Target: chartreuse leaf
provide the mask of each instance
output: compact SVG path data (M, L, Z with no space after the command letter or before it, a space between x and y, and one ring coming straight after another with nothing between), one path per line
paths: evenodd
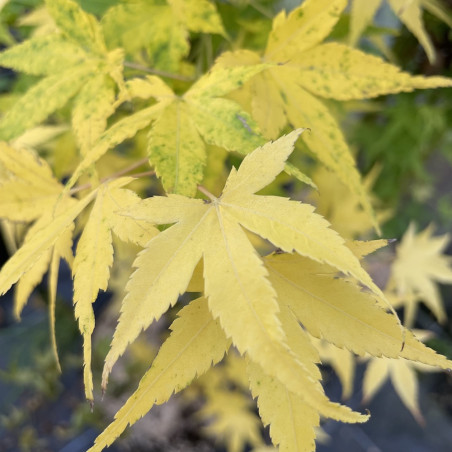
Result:
M210 33L225 34L220 15L217 12L215 4L209 0L167 0L169 5L172 7L174 13L183 24L191 31L195 32Z
M15 70L24 71L31 74L46 76L27 91L0 120L0 139L11 140L45 120L52 113L63 106L80 91L80 99L76 101L74 112L74 129L82 147L82 152L86 152L83 148L103 130L106 118L113 112L113 93L112 80L119 86L121 94L124 90L124 83L122 79L122 51L117 49L108 53L103 40L102 30L95 17L83 11L77 3L71 0L47 0L46 6L62 33L56 32L44 37L37 36L0 54L0 64Z
M8 177L0 180L0 217L15 221L31 221L41 216L44 211L54 204L63 187L53 176L50 168L46 161L40 158L32 151L9 146L5 143L0 143L0 168L5 171Z
M84 156L89 152L107 127L107 119L114 111L115 94L113 81L104 74L100 74L91 78L82 88L74 103L72 111L72 127L80 148L81 155Z
M296 54L304 51L313 47L322 41L329 35L347 4L347 0L321 0L314 1L310 0L305 2L301 7L295 8L287 17L284 9L275 18L273 22L273 26L269 36L265 53L265 59L270 61L291 59Z
M128 210L128 216L158 224L177 223L151 240L134 264L137 269L127 285L128 294L122 305L121 315L104 368L104 385L113 364L139 332L177 301L178 295L186 290L195 267L202 255L204 259L205 292L214 318L219 318L226 335L230 337L241 353L248 353L250 358L324 415L352 422L362 421L366 418L328 400L319 383L311 379L304 366L289 349L277 315L278 309L274 291L266 277L267 271L238 223L243 223L242 212L246 212L258 226L259 231L280 247L294 249L323 261L331 261L344 272L354 274L373 288L373 284L356 259L334 232L328 229L328 224L312 213L312 208L306 210L301 203L290 203L291 215L298 211L303 212L303 222L298 219L300 227L293 229L291 223L284 227L276 215L280 215L278 198L251 195L269 183L282 171L300 130L257 149L245 158L239 170L232 171L220 199L210 195L210 203L174 195L147 199L138 207ZM269 219L265 214L275 206L278 211ZM308 229L306 235L301 226L306 224ZM310 231L310 221L315 225L315 230ZM268 234L269 225L276 233ZM288 233L288 239L280 237ZM264 216L258 209L264 209Z
M152 0L142 0L134 2L124 2L109 9L102 20L103 27L109 48L121 47L125 49L127 53L135 55L142 49L146 49L150 65L155 68L172 71L177 70L180 60L189 52L188 31L224 34L224 30L214 4L205 0L170 0L166 1Z
M47 10L55 21L57 25L70 40L76 43L82 48L94 53L102 55L106 53L106 48L101 27L96 18L82 9L79 4L72 0L46 0Z
M0 120L0 138L4 140L9 140L18 136L46 119L52 113L66 104L70 98L74 96L89 78L93 70L92 64L85 63L79 66L70 68L64 72L48 76L37 83L26 92L4 115Z
M190 115L190 111L185 102L175 100L170 104L156 121L149 135L148 153L151 161L155 167L157 175L162 179L162 183L167 191L183 194L189 196L194 194L196 190L196 183L202 180L206 156L204 150L204 144Z
M76 44L69 41L61 35L54 33L50 35L34 37L9 48L0 54L0 66L9 68L32 75L52 75L63 72L68 69L84 62L88 57L84 50Z
M149 134L148 150L151 163L160 177L166 192L172 192L193 195L202 179L206 157L205 142L222 147L230 151L249 152L262 143L263 139L258 133L254 121L232 101L218 97L234 89L262 70L265 65L250 67L214 70L204 76L182 96L178 96L162 81L156 77L151 77L139 84L134 84L132 88L145 97L151 95L156 99L157 103L118 122L101 135L97 143L82 161L66 186L66 190L73 186L82 173L104 154L112 146L133 135L140 129L154 122Z
M207 307L207 300L201 298L193 301L179 312L178 317L171 326L172 332L160 349L150 368L140 381L139 387L115 416L115 420L98 437L89 452L100 451L115 441L128 425L132 425L149 411L153 405L165 403L173 394L180 391L190 384L194 378L201 375L222 359L230 344L221 328L219 320L214 320Z
M293 126L310 128L313 132L304 136L307 145L326 166L336 172L341 181L355 193L378 230L374 215L349 149L337 122L326 106L317 97L325 97L339 100L365 98L388 93L443 86L452 86L450 79L439 77L427 78L413 77L376 58L338 44L320 44L336 23L347 2L343 0L307 0L286 16L283 11L274 20L272 30L263 56L240 50L221 56L218 62L219 67L254 65L257 60L275 64L256 76L246 87L252 92L253 115L266 138L275 138L286 123L280 119L274 120L272 111L280 113L284 110L286 118Z
M318 96L340 100L360 99L374 97L384 94L412 91L417 88L431 88L452 86L452 80L444 77L431 77L413 76L388 63L384 62L381 58L366 54L362 52L339 43L326 43L318 46L300 55L295 56L291 61L290 65L296 67L298 74L296 83Z

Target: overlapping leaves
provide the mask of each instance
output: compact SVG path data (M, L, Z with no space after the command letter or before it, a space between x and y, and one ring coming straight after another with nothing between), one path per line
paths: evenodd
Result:
M431 40L426 31L422 17L422 13L424 9L452 27L452 20L450 14L440 0L388 0L389 5L393 11L410 31L414 34L424 49L427 55L429 60L433 63L435 59L435 51ZM382 0L352 0L351 7L350 36L350 41L351 45L355 45L362 33L372 20L375 14L382 4Z
M108 52L104 40L102 30L95 17L83 11L78 4L71 0L47 0L46 5L48 11L58 26L59 32L32 37L23 43L15 46L0 54L0 65L25 73L44 77L29 89L0 120L0 139L7 140L14 138L43 121L51 114L66 104L75 95L75 102L72 119L74 130L83 154L88 150L106 126L106 119L114 112L115 82L123 90L122 69L123 52L119 49Z
M269 143L247 156L238 170L233 169L220 198L208 193L209 202L172 195L150 198L123 213L138 220L158 224L174 224L149 242L134 263L136 269L128 283L119 321L104 367L104 386L114 363L141 331L176 303L179 295L187 290L203 291L205 297L194 301L180 311L180 317L172 326L173 332L161 348L152 366L143 378L137 390L117 414L114 422L100 435L91 451L98 451L112 443L128 425L142 417L153 405L162 403L220 360L231 343L249 360L249 375L253 396L258 397L260 413L265 423L270 423L272 437L284 450L311 449L319 414L349 422L363 422L365 417L327 400L319 383L318 354L308 337L308 333L360 354L370 353L375 356L401 357L447 368L452 364L419 342L407 330L403 352L401 330L397 319L380 307L376 300L381 294L344 242L310 206L278 197L254 195L282 171L299 132L294 132L273 143ZM259 234L289 254L275 254L262 259L251 246L242 228ZM357 284L336 278L337 270L350 275L370 288L373 294L362 292ZM197 263L203 259L202 278Z
M268 39L267 46L262 56L244 49L223 54L218 61L219 66L254 65L263 61L276 64L255 77L248 87L251 93L253 116L267 138L275 138L288 121L295 127L308 127L313 131L304 138L310 150L346 184L357 195L368 214L373 216L372 210L350 152L338 123L322 99L348 100L369 98L385 94L442 86L452 86L452 82L446 78L436 77L427 78L412 76L378 58L338 43L322 43L334 27L347 3L347 0L307 0L288 15L283 11L273 20L273 27Z

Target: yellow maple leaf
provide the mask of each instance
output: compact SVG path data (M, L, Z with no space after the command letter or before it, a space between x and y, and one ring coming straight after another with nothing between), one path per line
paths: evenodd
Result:
M409 410L419 424L424 425L425 421L420 410L418 399L419 388L417 375L415 370L425 371L430 372L439 370L437 368L416 362L410 361L404 359L398 360L387 358L372 358L367 366L363 382L363 402L371 400L387 379L390 379L397 393L404 404ZM420 330L416 330L416 335L423 340L431 336L431 332Z
M219 57L217 64L222 67L253 65L265 62L274 64L250 81L247 86L252 95L252 114L266 138L275 138L287 122L296 127L306 127L311 129L311 133L305 135L304 140L310 150L328 167L334 171L342 182L356 194L368 215L373 218L372 209L349 149L337 121L321 99L351 100L369 98L385 94L442 86L452 86L452 80L440 77L426 78L407 74L378 58L338 43L322 43L337 22L346 4L347 0L308 0L287 15L283 10L274 20L272 30L268 38L267 46L262 56L254 52L246 50L227 52Z
M135 135L137 131L153 123L148 136L148 152L149 158L166 191L187 195L194 195L197 184L201 182L206 161L206 143L222 147L230 151L249 152L263 142L256 125L250 116L232 101L221 97L263 69L264 65L259 66L216 70L208 73L197 81L183 96L178 95L158 77L150 76L145 80L136 81L128 84L133 94L147 99L151 97L158 102L119 121L100 136L96 144L84 158L66 186L67 191L86 170L112 147Z
M5 219L16 221L30 221L39 218L46 209L54 204L64 187L56 180L48 163L42 159L33 151L9 146L5 143L0 143L0 168L4 174L0 178L0 216Z
M124 89L122 70L123 52L119 49L107 51L101 27L94 16L85 12L77 3L71 0L46 0L46 9L60 30L49 34L35 36L19 44L8 49L0 54L0 66L6 67L29 74L45 77L30 88L5 114L0 121L0 137L5 140L12 140L43 121L52 113L66 104L72 96L76 98L73 110L72 121L74 131L83 155L106 126L106 119L113 113L115 96L114 87L115 82L122 93Z
M451 258L442 254L450 241L449 234L433 237L433 226L431 225L417 234L415 225L411 223L396 250L396 258L391 268L391 275L386 291L393 292L393 306L405 306L405 324L409 327L413 325L419 301L423 301L433 313L439 322L445 322L446 315L437 283L452 284L452 271Z
M138 207L126 212L135 218L157 224L175 224L151 240L134 264L137 268L127 286L128 293L123 303L119 322L104 366L103 383L105 387L111 367L139 333L177 301L178 295L186 290L196 265L203 256L205 291L214 318L220 318L222 327L241 353L247 353L268 372L325 415L350 421L364 418L328 401L319 385L304 372L305 365L295 360L284 340L284 335L277 317L278 308L274 291L266 277L266 272L259 257L253 249L240 225L272 242L281 249L305 254L314 259L331 264L340 271L352 275L377 293L381 293L337 234L328 228L328 223L314 213L312 206L276 197L257 196L253 194L268 184L284 169L285 161L293 149L293 143L302 131L296 131L278 140L258 148L244 159L239 169L231 172L220 198L210 195L210 202L172 195L147 199ZM223 297L225 289L229 294L228 300Z
M108 9L102 20L103 29L106 36L107 43L111 49L122 46L129 54L142 58L140 51L145 48L150 66L162 70L172 71L177 70L181 59L187 55L190 48L188 40L190 31L194 32L226 34L214 3L207 0L168 0L163 2L154 0L140 0L132 2L123 2Z
M314 192L310 197L317 206L318 212L326 218L331 223L333 228L343 237L347 239L353 239L365 236L372 232L373 227L373 223L366 211L362 208L359 197L345 185L332 173L323 167L319 167L312 177L318 188L318 193ZM377 174L374 172L370 172L363 181L363 186L370 201L377 207L376 201L372 195L371 190ZM387 211L378 211L376 214L376 221L381 225L391 214Z
M452 27L452 20L447 10L440 0L387 0L393 11L410 31L414 34L424 49L430 62L433 63L435 59L435 51L432 42L425 29L422 17L423 8L441 20ZM384 0L353 0L351 7L350 34L349 39L350 45L355 45L365 29L371 22L375 14Z

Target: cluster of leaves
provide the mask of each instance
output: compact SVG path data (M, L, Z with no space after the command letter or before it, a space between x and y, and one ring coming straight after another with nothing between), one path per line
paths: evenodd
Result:
M359 355L403 359L451 370L452 363L422 344L398 319L389 300L364 269L359 259L388 243L384 240L369 242L352 241L345 228L340 236L310 204L271 195L282 171L313 188L316 182L287 160L304 129L303 143L353 197L352 210L360 213L360 224L378 228L378 217L328 100L346 101L420 89L452 86L452 81L444 77L413 76L378 58L337 42L325 42L347 5L346 0L308 0L288 14L282 10L272 21L266 45L256 38L254 49L244 49L235 31L209 0L151 0L123 1L104 10L100 21L73 0L46 0L44 7L34 10L36 30L28 39L0 53L0 65L30 75L25 92L13 95L0 123L0 216L13 249L19 234L21 245L0 272L0 293L5 293L16 283L15 312L18 318L33 289L48 272L51 327L55 353L55 306L60 260L64 259L73 271L75 312L84 343L84 383L87 400L94 401L91 365L91 338L95 325L92 305L101 290L107 290L112 267L118 265L115 252L125 241L137 252L116 328L104 366L102 386L105 391L112 367L142 331L165 314L186 291L200 295L180 310L170 333L136 390L90 450L102 450L155 405L163 403L222 360L232 345L236 348L264 424L270 424L271 440L283 450L313 450L320 416L348 422L364 422L369 417L328 399L322 387L316 338ZM214 402L206 412L218 416L217 430L234 451L241 449L240 427L229 422L232 417L218 384L206 385ZM246 157L224 177L225 149ZM251 422L249 442L259 447L255 423ZM258 252L264 242L274 251L264 256ZM205 51L208 71L203 70L204 56L196 58L196 51ZM333 208L340 212L343 200L332 201ZM406 270L395 274L397 285L405 276ZM150 164L152 171L130 173ZM233 8L232 19L241 14L239 6ZM138 194L159 193L143 200ZM32 148L43 146L42 157Z

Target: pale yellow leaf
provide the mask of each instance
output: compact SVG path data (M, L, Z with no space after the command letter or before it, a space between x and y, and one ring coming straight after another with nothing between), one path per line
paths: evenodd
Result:
M430 62L434 62L435 58L435 50L430 38L426 32L422 17L421 0L388 0L389 3L394 12L412 33L416 36L426 53Z
M0 216L14 221L30 221L36 219L56 201L63 188L54 177L48 163L33 151L9 146L5 143L0 143L0 167L5 173L4 180L0 181Z
M274 21L272 30L267 45L264 58L268 61L278 57L281 61L290 60L294 55L313 47L322 41L325 37L329 35L332 29L338 20L347 3L347 0L306 0L301 6L296 8L286 17L284 11L279 14Z
M212 381L208 380L214 372L215 368L203 377L202 386L206 401L198 414L204 419L210 423L202 430L207 434L212 436L218 441L224 443L228 452L242 452L247 445L257 446L263 443L262 436L260 431L262 424L259 418L254 412L251 399L248 394L238 391L231 390L224 378L220 375L213 375ZM207 384L203 383L207 378Z
M349 47L339 43L326 43L318 46L294 58L288 66L297 68L296 83L316 95L339 100L361 99L374 97L384 94L412 91L417 88L431 88L452 86L452 80L444 77L428 77L414 76L402 71L397 67L385 62L380 58Z
M391 380L399 396L405 405L410 411L421 426L424 422L420 409L418 401L419 387L416 373L412 367L407 364L404 360L390 360L390 372Z
M99 290L106 291L110 274L110 268L113 262L113 251L111 231L108 220L109 210L105 209L104 197L108 186L102 186L99 190L88 220L78 243L72 271L74 282L74 298L75 316L78 322L80 331L83 335L84 367L84 377L85 395L88 400L93 400L93 388L91 368L91 336L94 329L94 313L91 304L96 300Z
M121 314L118 325L114 334L110 350L105 360L102 386L106 387L109 372L116 361L124 352L126 348L138 335L145 328L154 320L158 320L163 313L171 306L175 304L179 295L185 292L193 272L195 266L201 258L201 238L206 236L205 226L201 220L207 208L200 200L191 200L186 204L191 208L184 220L154 237L140 253L134 263L136 270L132 275L126 287L127 293L122 305ZM151 213L158 213L158 206L154 207L152 201L156 198L150 198L147 204L145 200L142 205L135 207L144 210L143 206L151 206ZM176 210L167 214L177 215ZM135 220L143 220L139 216ZM176 202L181 198L175 197ZM171 220L163 223L175 222Z
M402 239L396 251L396 258L391 269L391 279L388 286L403 300L405 305L413 304L415 309L420 299L428 306L440 322L445 322L446 316L437 283L452 284L452 269L451 258L442 254L447 247L450 239L448 234L433 237L433 226L429 227L417 234L415 225L411 224Z
M363 385L363 401L364 403L372 399L375 394L381 387L389 376L389 367L388 365L389 359L385 358L380 358L378 359L372 359L368 365L364 376Z
M335 273L331 268L300 256L299 255L272 255L265 258L265 264L269 271L271 281L277 292L280 302L289 306L305 329L315 337L323 338L339 347L345 347L357 354L362 355L367 352L377 356L385 355L395 357L399 356L402 345L402 337L399 324L396 317L387 313L378 305L371 295L361 291L359 287L351 283L335 277Z
M17 320L20 320L21 312L28 301L31 294L36 287L41 281L49 266L51 259L51 249L43 254L29 270L23 274L17 283L15 288L14 301L14 314Z
M374 16L381 4L383 0L353 0L351 5L350 16L350 25L349 42L351 46L355 46L362 34L370 23L371 23Z
M353 394L353 385L355 374L355 358L353 354L347 350L337 347L334 345L323 340L312 338L313 342L317 349L320 355L322 364L327 364L331 366L341 382L342 388L342 399L348 399Z
M393 242L389 239L380 239L376 240L364 241L355 240L346 242L347 246L353 253L360 260L366 256L373 253L378 250L384 247L389 246L387 245Z
M80 213L91 201L97 192L95 190L79 201L68 200L67 198L62 198L58 203L57 209L54 215L54 207L50 205L50 210L44 213L47 218L47 222L30 237L29 241L22 246L5 264L0 271L0 294L4 294L27 271L38 261L40 257L52 247Z
M289 120L295 127L303 126L310 129L309 133L304 134L303 139L308 147L324 165L328 167L357 197L378 231L375 215L353 158L338 123L329 110L321 101L294 83L286 79L284 83L284 91L289 95L286 109Z
M279 452L309 452L315 449L315 427L319 426L319 416L317 412L304 402L302 398L290 392L276 379L267 375L258 364L249 363L248 370L250 381L250 386L253 396L258 398L259 413L264 425L270 425L270 435L275 446L279 446Z
M136 263L138 269L131 278L128 289L132 302L125 297L122 314L104 369L104 383L112 366L129 342L135 339L142 328L147 326L155 317L176 302L178 294L186 289L197 263L202 255L204 259L205 292L208 298L210 308L215 318L219 317L223 329L242 353L248 353L251 359L258 363L295 393L326 416L351 422L364 422L368 417L352 412L349 408L330 402L324 393L320 384L311 378L310 374L286 344L285 336L277 316L278 308L274 291L267 279L267 273L259 256L253 248L235 216L237 210L243 210L242 204L253 196L247 192L246 182L249 178L250 192L257 190L266 182L272 181L282 169L300 130L263 148L255 151L260 159L252 153L245 158L239 170L233 171L222 196L217 198L209 193L210 202L204 202L173 195L148 199L125 213L135 218L157 224L177 223L150 241L145 251L140 254ZM337 256L342 256L353 268L355 258L341 241L335 241L323 220L317 226L317 234L323 233L331 242L327 249L336 248ZM297 230L289 233L290 240L303 244L308 248L316 248L318 237L305 236ZM275 216L262 221L267 235L268 224L276 231L276 247L280 244L280 220ZM254 196L257 204L265 204L267 210L279 205L279 198ZM159 284L163 284L151 306L143 298L143 292L147 299ZM256 165L259 169L264 181L260 184L256 179ZM242 197L236 187L241 184ZM251 214L255 214L252 209L244 208Z
M228 218L226 209L219 208L217 215L220 227L210 231L209 238L211 242L204 252L204 266L205 292L209 301L209 307L215 318L219 317L226 335L231 337L234 344L242 354L246 352L253 361L264 367L269 374L279 380L291 391L299 395L308 404L326 416L350 422L363 422L367 417L352 412L349 408L332 403L325 396L321 387L310 375L303 364L294 357L285 343L284 334L276 316L278 309L273 288L265 278L266 272L258 256L252 248L244 234L234 220ZM226 286L228 290L228 298L223 295Z
M32 149L36 148L45 144L69 130L69 127L66 125L43 125L28 130L23 134L11 142L12 146L16 148L25 148Z
M107 204L110 211L110 220L113 232L123 241L131 242L143 247L160 231L147 222L140 221L120 214L124 209L129 208L139 203L140 199L136 193L131 190L118 188L108 189L104 201Z
M58 354L58 350L55 325L56 321L55 313L56 305L56 299L60 258L58 254L53 247L49 270L48 283L49 289L49 316L50 332L52 349L58 371L61 372L61 367Z
M97 142L80 163L69 180L65 187L66 192L72 188L82 174L94 163L99 159L111 148L119 144L128 138L132 138L137 132L145 127L156 118L163 106L161 102L120 120L104 132L99 138Z
M150 368L140 381L139 387L115 416L115 420L98 437L89 452L101 451L105 447L109 445L126 429L127 425L132 425L149 411L154 404L161 404L167 401L173 393L179 392L191 383L194 378L201 375L222 359L231 344L226 338L220 326L219 321L215 321L207 308L207 302L203 297L193 301L179 312L179 317L171 326L172 332L168 339L164 342Z

